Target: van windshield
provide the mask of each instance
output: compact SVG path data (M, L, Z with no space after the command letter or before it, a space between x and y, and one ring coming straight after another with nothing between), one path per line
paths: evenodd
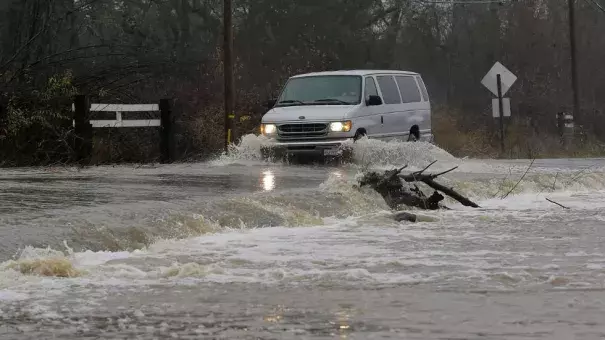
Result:
M361 103L362 79L360 76L308 76L310 77L293 78L289 80L277 102L277 106L314 105L355 105Z

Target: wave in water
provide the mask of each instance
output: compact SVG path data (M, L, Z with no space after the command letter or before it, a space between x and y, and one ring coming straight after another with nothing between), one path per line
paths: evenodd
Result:
M71 228L62 239L48 240L47 244L56 248L64 240L77 251L131 251L144 248L160 240L181 239L233 230L278 227L303 227L324 225L327 219L345 219L385 213L389 210L381 196L370 190L356 188L355 174L348 177L341 174L332 174L320 187L303 189L220 197L199 203L180 211L171 210L150 212L148 217L134 225L97 225L84 220L71 221ZM587 173L579 176L575 173L557 174L529 173L521 180L522 175L517 174L500 176L468 177L454 172L440 178L440 182L479 203L488 202L492 205L499 201L516 207L515 196L523 194L529 197L539 197L544 201L544 195L555 193L577 193L605 189L605 173ZM44 263L28 263L25 272L38 272L49 266ZM468 209L449 199L445 202L449 207L460 211ZM427 194L431 192L429 188L420 184Z

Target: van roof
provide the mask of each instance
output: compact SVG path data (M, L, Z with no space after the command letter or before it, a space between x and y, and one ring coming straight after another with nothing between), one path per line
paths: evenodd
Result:
M409 71L393 70L341 70L337 71L328 71L309 73L296 75L291 78L305 77L309 76L332 75L341 75L362 76L378 74L397 74L414 75L418 75L418 73Z

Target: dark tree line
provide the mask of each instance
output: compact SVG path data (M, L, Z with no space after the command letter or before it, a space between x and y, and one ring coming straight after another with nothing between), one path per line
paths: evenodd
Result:
M454 135L472 132L480 127L490 137L494 132L489 93L479 82L495 61L500 61L520 77L510 93L513 103L513 126L521 126L527 135L556 134L555 113L572 110L567 2L559 0L507 0L469 4L444 1L412 0L234 0L236 105L238 117L251 116L248 120L238 119L237 132L239 136L254 131L263 111L262 103L277 92L287 77L300 72L332 69L377 68L409 69L422 73L432 95L438 121L456 122L445 130ZM177 107L178 151L181 158L206 154L221 149L223 140L222 85L222 0L5 0L0 2L0 164L43 164L70 161L71 101L74 94L88 94L96 101L133 103L156 102L161 98L174 98ZM605 57L605 0L577 0L578 47L582 111L577 120L583 133L599 140L605 139L605 69L600 66ZM114 131L96 132L98 160L139 160L156 157L154 133L146 131ZM443 147L448 149L451 138L445 138Z

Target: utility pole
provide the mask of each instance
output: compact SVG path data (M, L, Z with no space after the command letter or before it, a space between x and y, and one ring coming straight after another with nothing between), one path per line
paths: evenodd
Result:
M573 116L577 119L581 116L580 109L579 95L578 78L577 50L576 41L575 0L568 0L569 32L570 37L571 59L571 75L572 81L573 103Z
M233 35L232 12L232 0L224 0L224 6L223 19L224 27L223 32L224 38L223 57L224 79L224 99L225 121L225 149L227 152L229 144L232 142L233 128L233 121L235 117L234 112L234 86L233 63Z

